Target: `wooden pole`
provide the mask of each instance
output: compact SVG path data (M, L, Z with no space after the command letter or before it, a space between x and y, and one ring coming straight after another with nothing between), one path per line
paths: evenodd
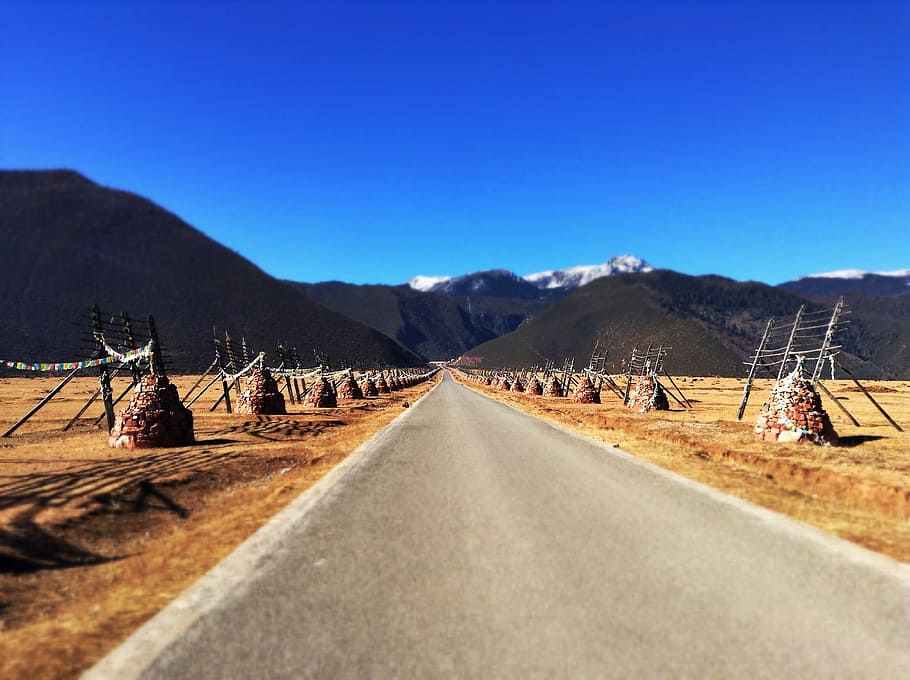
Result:
M148 315L147 320L150 338L153 343L153 349L150 363L152 367L152 372L161 376L166 376L161 345L158 337L156 325L152 315Z
M216 361L219 369L219 376L221 379L223 390L223 395L210 409L212 412L223 399L226 406L227 413L232 413L232 410L229 391L230 390L227 379L224 366L224 360L221 351L221 345L216 335L213 339L214 341Z
M778 374L777 379L780 380L783 376L792 348L802 315L804 311L805 305L802 305L798 311L793 322L793 326L788 341Z
M127 313L123 311L121 318L126 338L127 346L132 350L137 349L131 327L131 321ZM139 383L141 376L141 370L139 364L139 359L129 362L133 386Z
M822 381L820 381L815 385L818 387L836 404L851 421L854 426L860 426L860 424L850 412L846 408L824 385Z
M186 401L197 387L202 383L205 378L215 367L217 363L216 361L213 361L200 377L194 384L187 392L181 400L182 402Z
M297 370L301 369L299 352L296 346L292 346L290 350L291 358L294 365ZM297 377L295 376L292 381L296 395L297 403L302 403L303 397L300 384Z
M628 405L631 388L632 378L636 357L637 348L633 348L627 372L627 383L623 395L623 404Z
M904 431L891 417L872 396L847 367L835 356L834 358L836 363L848 374L853 381L891 425L900 432Z
M227 353L228 361L227 365L230 370L235 371L239 371L240 367L235 354L232 341L227 331L225 331L225 348ZM241 395L241 387L238 381L234 380L231 384L236 387L237 394Z
M194 404L213 384L221 378L221 374L219 373L214 376L211 380L200 392L195 395L191 401L186 404L187 409Z
M690 409L692 408L691 404L680 388L677 385L670 374L664 369L662 369L662 373L664 374L685 402L685 406Z
M837 329L837 323L842 309L844 305L844 298L840 297L834 309L826 331L826 333L813 371L812 380L812 384L816 385L819 381L824 360L832 342L834 334Z
M81 368L77 368L70 373L34 407L4 433L1 437L8 437L27 421L45 405L67 384L78 374Z
M762 354L767 343L774 321L772 317L768 322L758 348L757 348L754 359L751 365L746 384L744 387L742 399L739 408L737 416L738 421L742 420L750 394L758 364L762 359Z
M112 395L112 389L107 364L101 364L99 367L99 374L100 394L102 399L109 433L114 426L115 422L115 415L113 410ZM93 327L97 349L96 354L99 356L106 356L106 351L102 343L103 333L103 328L100 317L100 311L97 305L93 305L91 310Z
M677 404L683 408L686 408L686 405L681 402L670 390L663 388L665 387L661 384L656 372L652 374L655 385L655 390L660 389L662 390L676 401Z

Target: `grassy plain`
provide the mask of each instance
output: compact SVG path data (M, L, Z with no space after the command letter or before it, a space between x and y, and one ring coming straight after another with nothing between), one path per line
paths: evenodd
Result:
M67 433L61 430L98 386L94 378L75 379L31 420L10 437L0 439L0 678L75 678L201 576L274 515L370 437L431 388L433 381L377 398L345 403L334 409L308 409L288 403L289 416L247 416L207 410L217 395L211 389L193 408L196 445L177 448L132 450L109 449L105 431L92 423L102 410L98 403ZM59 381L51 378L0 378L0 432L5 431ZM195 376L174 378L181 393L195 381ZM115 395L126 385L117 382Z

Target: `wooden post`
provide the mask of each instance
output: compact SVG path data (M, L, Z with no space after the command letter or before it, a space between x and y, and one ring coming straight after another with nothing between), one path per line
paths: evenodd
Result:
M838 320L844 305L844 298L840 297L834 309L826 331L824 339L814 368L811 383L816 386L820 378L822 366L832 342L835 333L837 329Z
M121 318L126 339L127 347L131 350L136 350L136 345L131 327L131 321L127 313L123 311ZM142 372L139 363L139 358L129 363L133 387L140 382Z
M664 375L670 382L677 391L682 398L685 403L685 406L690 409L693 407L680 388L678 387L670 374L664 369L662 371Z
M292 362L296 370L300 370L301 368L299 352L296 346L292 346L290 351ZM302 403L303 397L303 392L296 376L292 380L298 403ZM303 388L305 391L305 383Z
M681 407L685 409L686 405L675 395L669 390L664 387L660 381L657 373L652 372L651 377L654 379L655 389L661 389L664 393L668 395Z
M100 393L104 406L108 432L114 427L115 421L115 415L113 410L112 395L112 389L107 364L101 364L99 367L99 377ZM99 357L106 356L106 350L103 344L103 326L100 317L100 311L97 305L93 305L91 309L92 322L95 340L97 346L96 353Z
M781 365L778 373L777 380L780 380L784 375L785 369L791 353L793 345L802 315L804 311L805 305L802 305L798 311L793 322L793 326L788 341L788 343L781 361Z
M853 381L891 425L900 432L903 432L903 430L878 403L845 365L835 356L835 362L850 376Z
M860 426L860 424L850 412L846 408L824 385L822 381L820 381L815 385L818 387L836 404L851 421L854 426Z
M234 351L232 341L227 331L225 331L225 349L227 353L228 360L227 367L233 372L239 372L241 368ZM238 380L234 380L232 383L236 388L238 395L242 393L241 387Z
M166 376L165 368L163 358L162 347L158 337L156 325L152 315L148 315L147 319L150 338L153 344L150 364L152 368L152 372L160 376Z
M630 395L632 379L632 374L634 369L636 358L637 347L634 346L630 359L626 374L627 378L627 383L623 395L623 405L628 405Z
M291 368L291 363L287 351L283 344L279 343L277 349L281 368ZM294 394L292 388L292 382L290 376L286 375L284 377L285 381L286 391L289 401L293 404L295 403Z
M181 400L183 403L187 400L193 392L203 381L208 374L216 367L217 363L216 361L213 361L200 377L194 384L187 392Z
M742 420L750 394L758 364L762 360L761 357L768 340L774 321L772 317L768 322L752 363L749 372L737 416L738 421Z
M27 421L45 405L67 384L78 374L81 368L77 368L70 373L54 388L34 407L4 433L1 437L8 437Z
M210 382L195 395L192 400L187 403L186 404L187 409L194 404L214 383L222 377L219 371L210 381Z
M221 351L221 344L217 336L213 337L216 361L218 366L223 389L223 393L222 398L225 403L227 413L232 413L232 408L230 398L230 388L228 384L227 376L225 371L224 360ZM213 412L222 399L218 399L209 410Z
M244 366L247 366L251 363L251 359L249 354L248 347L246 342L245 337L242 336L241 345L241 353Z

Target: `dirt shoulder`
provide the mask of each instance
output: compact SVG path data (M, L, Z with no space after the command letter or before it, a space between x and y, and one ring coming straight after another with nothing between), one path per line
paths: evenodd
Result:
M0 438L0 677L59 678L76 677L177 596L303 491L310 487L339 462L433 387L438 379L380 397L346 403L331 409L307 409L289 404L287 416L247 416L208 411L209 403L194 406L195 446L127 451L107 448L105 432L91 423L100 410L97 405L67 433L60 430L97 386L91 378L75 380L37 416L9 438ZM0 427L3 431L53 387L55 379L0 379ZM173 379L181 392L196 379L191 376Z
M549 398L499 390L470 381L455 373L455 378L470 388L672 471L799 520L899 560L910 563L910 432L898 432L882 417L873 404L848 381L829 381L825 385L861 424L858 428L828 399L822 399L843 444L837 447L760 442L754 438L753 427L761 404L770 395L772 381L757 381L742 422L735 420L745 380L692 377L674 378L693 407L685 410L673 402L671 411L635 412L623 406L621 398L604 389L601 404L575 404L571 398ZM874 397L905 430L910 430L910 384L902 381L868 383Z

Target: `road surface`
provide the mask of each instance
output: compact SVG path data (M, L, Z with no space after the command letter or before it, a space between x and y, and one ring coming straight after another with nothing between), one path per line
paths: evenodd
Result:
M145 678L468 678L792 677L910 678L910 584L908 567L656 469L516 411L461 386L446 376L442 383L375 440L274 539L238 572L209 578L207 594L172 608L94 671L102 675L135 673ZM221 584L227 595L212 596L212 583Z

